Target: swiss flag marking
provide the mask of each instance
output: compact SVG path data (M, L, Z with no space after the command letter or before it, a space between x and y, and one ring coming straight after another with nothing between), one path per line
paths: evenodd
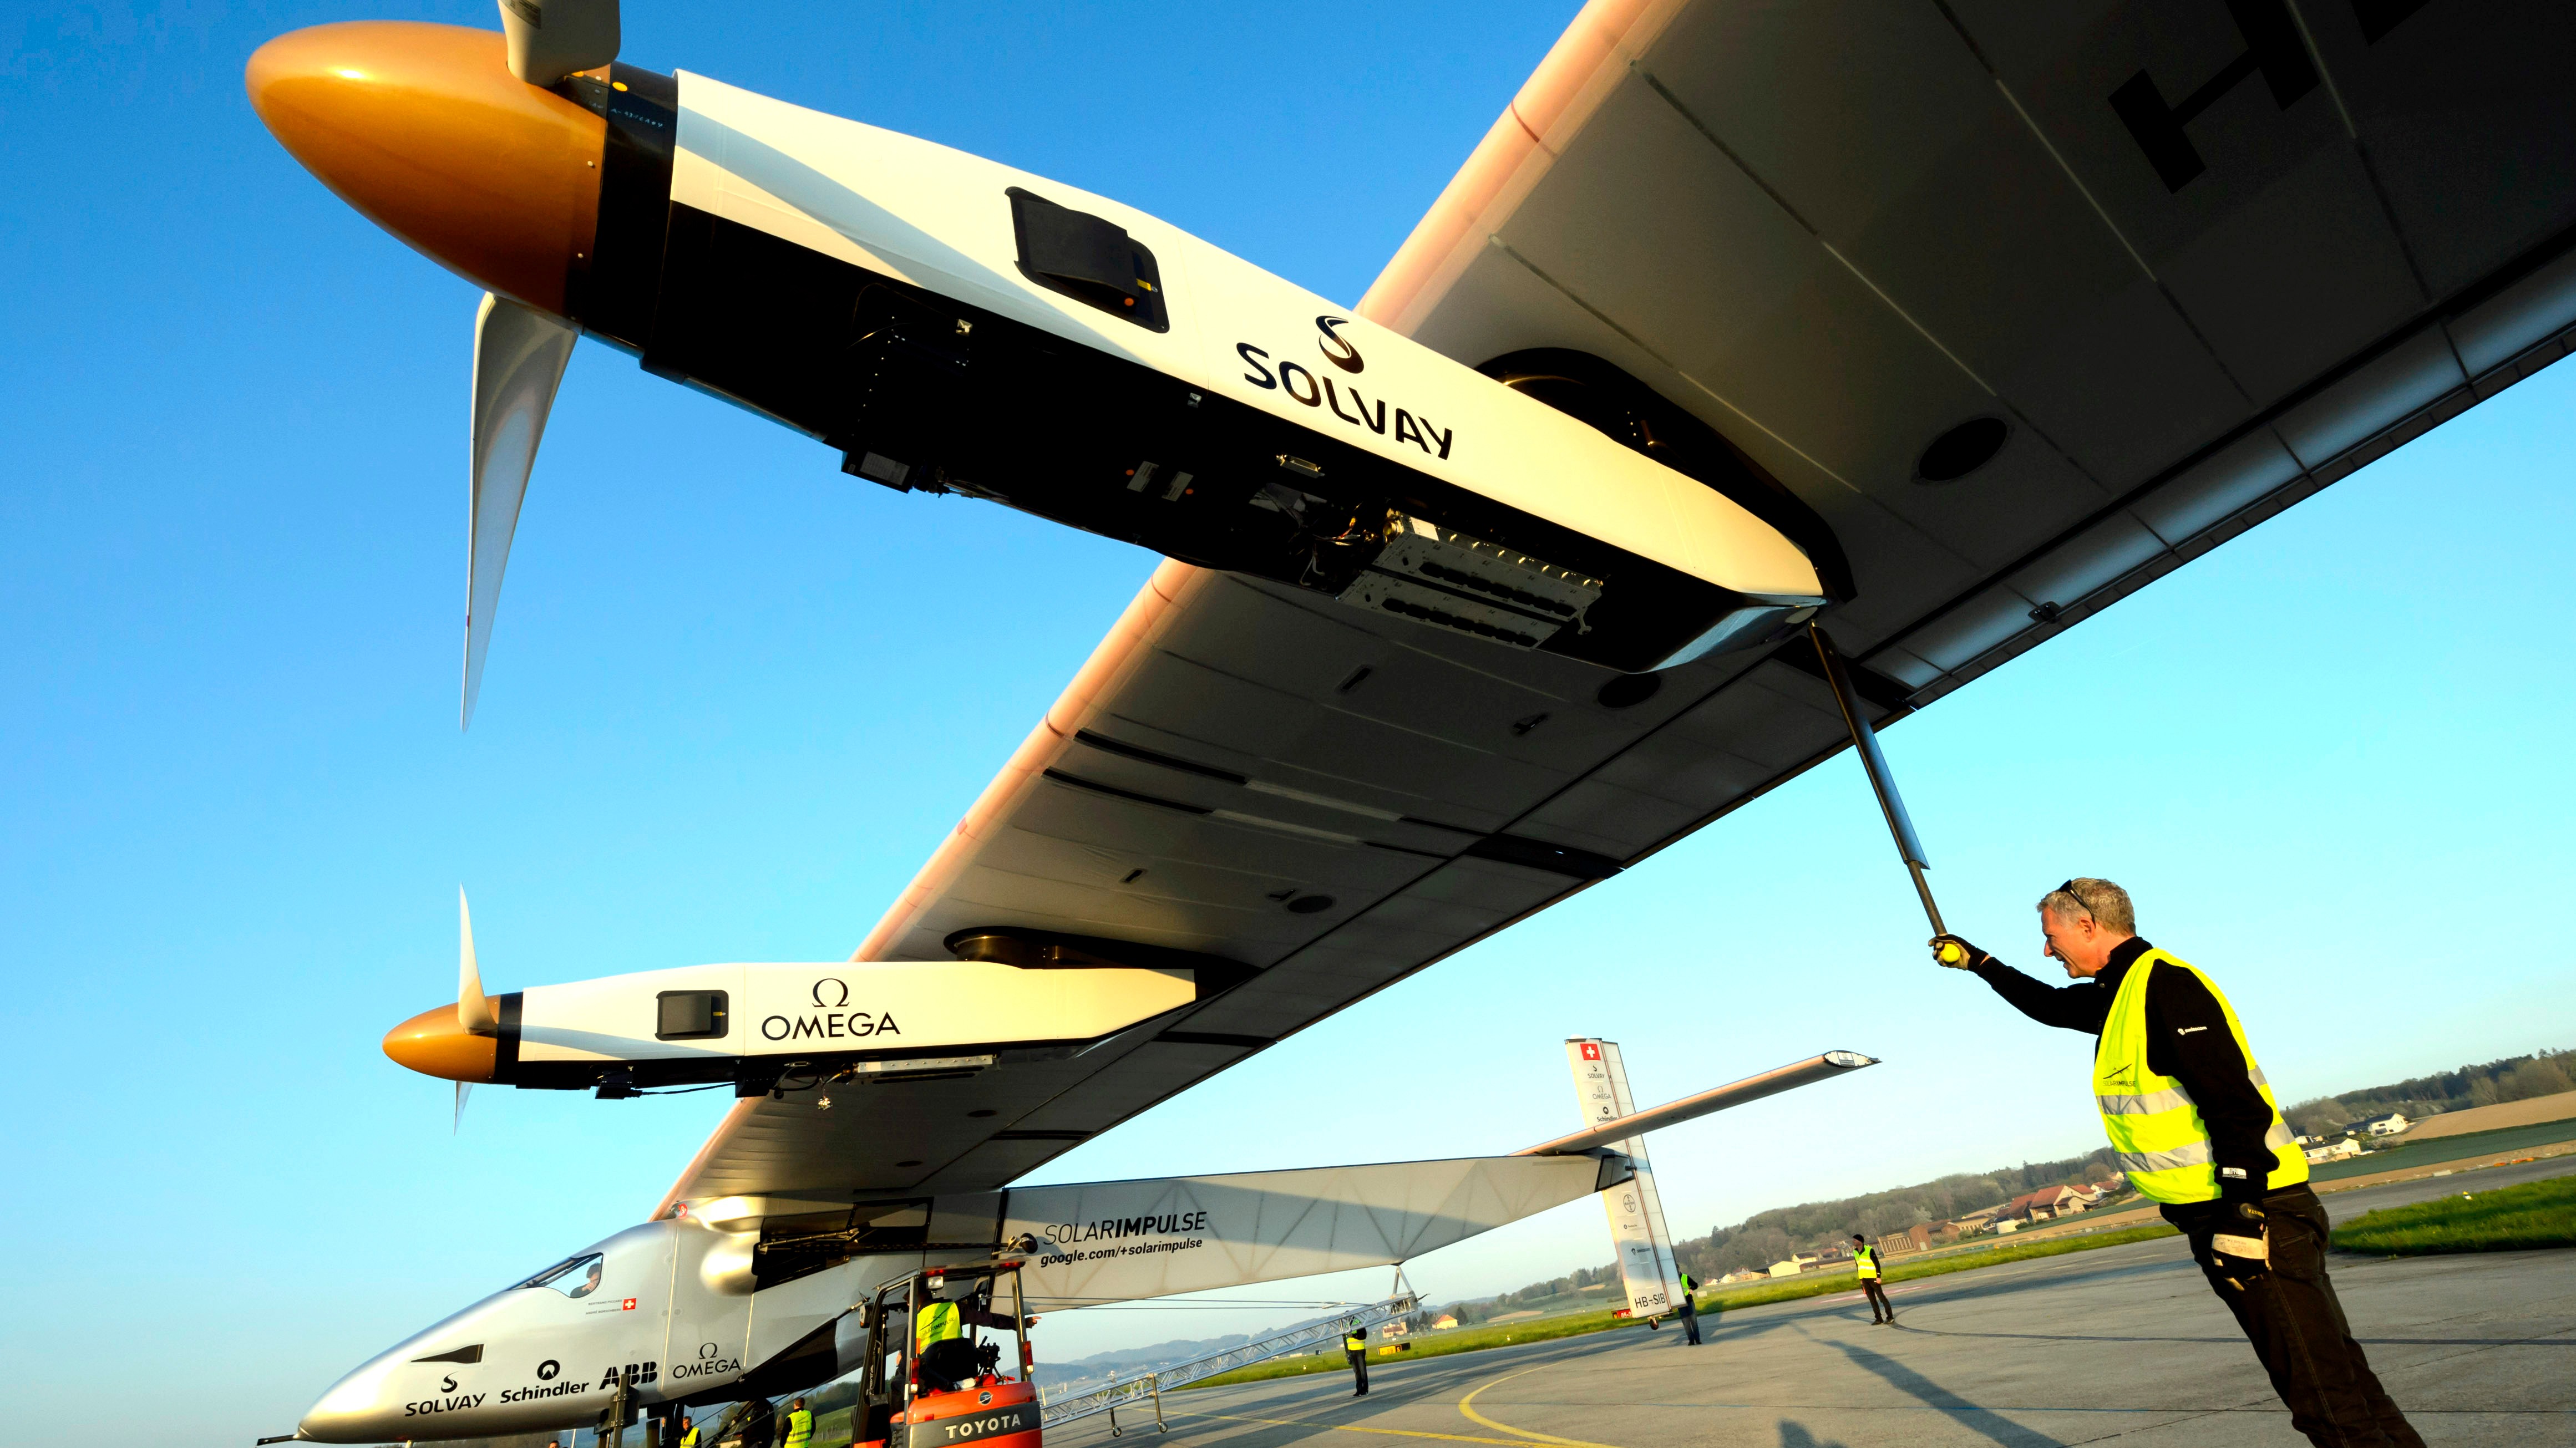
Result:
M1601 1059L1600 1049L1597 1043L1582 1043L1581 1050L1582 1059L1589 1061L1597 1061Z
M633 1298L623 1299L622 1310L629 1311L635 1310L638 1304L638 1300Z

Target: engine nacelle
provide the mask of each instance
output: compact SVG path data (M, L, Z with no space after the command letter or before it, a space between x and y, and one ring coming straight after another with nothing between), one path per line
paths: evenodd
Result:
M386 1054L408 1068L445 1079L546 1089L597 1089L610 1098L650 1087L733 1081L742 1096L763 1095L786 1077L890 1079L969 1072L1019 1060L1061 1056L1195 1002L1205 989L1226 983L1201 978L1215 972L1106 965L1048 968L973 960L707 965L607 977L490 997L497 1025L484 1033L467 1029L453 1003L435 1007L395 1027L385 1038Z
M895 488L983 497L1208 567L1255 575L1464 635L1637 672L1767 640L1851 590L1838 545L1815 513L1695 420L1708 466L1691 465L1669 434L1613 425L1546 386L1473 370L1135 209L942 146L779 102L693 74L667 78L618 66L621 89L595 95L610 130L595 262L576 263L566 310L589 330L636 350L647 369L749 406L840 449L846 472Z

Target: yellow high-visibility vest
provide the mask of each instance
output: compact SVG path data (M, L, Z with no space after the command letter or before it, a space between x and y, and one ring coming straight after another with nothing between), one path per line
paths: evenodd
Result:
M783 1448L810 1448L813 1432L813 1418L809 1411L802 1409L793 1409L787 1415L789 1427Z
M1346 1352L1365 1352L1365 1336L1358 1333L1346 1333L1344 1340L1344 1345Z
M2275 1190L2307 1181L2310 1171L2227 998L2198 969L2160 949L2150 950L2130 966L2107 1015L2097 1048L2093 1086L2106 1134L2133 1186L2151 1201L2180 1204L2215 1200L2220 1196L2210 1136L2195 1104L2176 1078L2155 1074L2147 1064L2146 1001L2151 972L2159 965L2189 971L2208 987L2248 1065L2249 1079L2273 1111L2263 1142L2275 1155L2265 1189Z
M1854 1254L1858 1278L1874 1280L1880 1277L1877 1249L1871 1246L1864 1245L1855 1248Z
M698 1448L699 1440L699 1430L693 1423L689 1430L684 1434L679 1443L678 1448Z
M962 1331L960 1311L956 1304L948 1302L931 1302L922 1309L916 1333L915 1349L916 1354L936 1342L959 1337Z

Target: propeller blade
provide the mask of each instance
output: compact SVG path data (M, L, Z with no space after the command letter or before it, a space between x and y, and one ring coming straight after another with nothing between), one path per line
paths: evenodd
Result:
M578 333L569 323L487 293L478 312L473 366L469 538L469 592L460 729L470 724L508 554L536 451Z
M460 980L457 1010L460 1024L468 1031L480 1034L489 1033L497 1029L497 1018L490 1000L483 991L471 932L470 915L464 890L460 886Z
M451 1134L455 1135L461 1133L461 1119L471 1093L473 1083L461 1081L455 1083L454 1121Z
M500 0L499 7L507 40L508 67L514 76L532 85L550 87L568 75L606 65L617 57L621 42L618 0Z

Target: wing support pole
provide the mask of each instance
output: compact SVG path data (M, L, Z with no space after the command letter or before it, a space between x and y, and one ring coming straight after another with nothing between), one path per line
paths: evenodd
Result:
M1805 625L1839 709L1935 936L1949 934L1925 875L1929 863L1871 725L1861 709L1842 657L1825 631L1814 620Z

